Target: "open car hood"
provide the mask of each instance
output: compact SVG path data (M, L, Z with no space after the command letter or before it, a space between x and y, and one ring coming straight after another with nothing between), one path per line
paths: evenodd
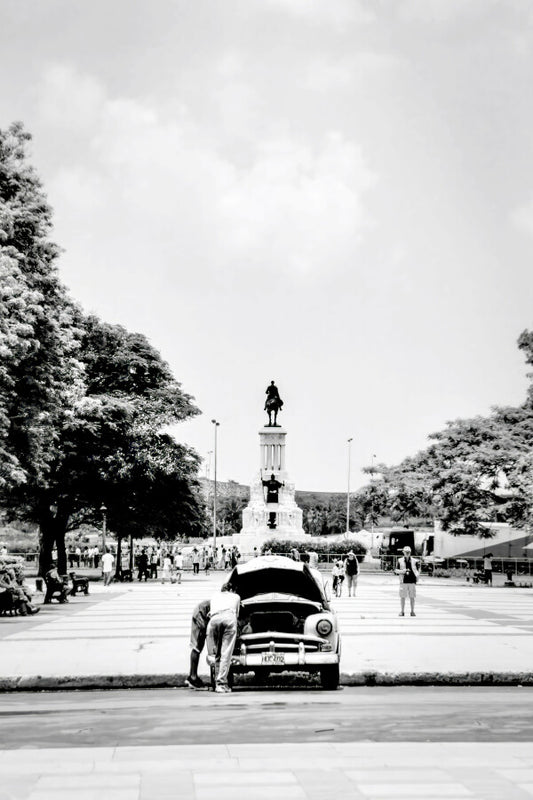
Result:
M318 603L325 607L329 607L322 588L314 578L307 564L300 562L296 562L284 556L263 556L252 559L245 564L236 566L229 576L228 581L243 600L259 595L272 593L297 596Z

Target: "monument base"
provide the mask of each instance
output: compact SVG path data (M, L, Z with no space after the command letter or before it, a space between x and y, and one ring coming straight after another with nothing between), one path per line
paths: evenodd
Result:
M234 534L232 538L232 544L237 546L242 555L253 553L256 547L259 554L265 542L273 539L284 540L288 539L303 543L308 543L310 548L312 538L310 534L306 534L305 532L297 533L290 531L283 532L276 529L273 530L259 532Z

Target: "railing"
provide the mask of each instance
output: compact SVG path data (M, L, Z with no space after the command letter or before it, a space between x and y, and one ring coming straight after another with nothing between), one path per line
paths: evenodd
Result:
M414 557L419 565L422 573L430 575L445 575L451 577L466 577L470 572L483 572L483 558L453 558L441 559L430 556L427 561L422 557L415 554ZM510 572L516 576L533 576L533 559L517 558L498 558L492 557L492 568L494 573L506 574ZM318 569L328 571L338 559L343 560L347 557L345 553L319 554ZM388 555L378 557L380 570L384 572L393 572L396 567L399 556L395 555ZM17 553L9 552L8 557L20 557L30 569L37 567L39 556L38 552L26 553ZM67 556L67 563L69 568L94 569L94 563L92 559L86 561L80 560L79 564L75 561L71 564ZM254 558L254 553L242 553L239 563L246 563ZM184 570L192 569L192 561L189 554L184 559ZM358 556L359 564L364 566L363 558ZM200 570L205 569L203 560L200 564ZM287 557L291 558L291 553L281 553ZM210 566L211 570L219 568L217 563L216 567Z

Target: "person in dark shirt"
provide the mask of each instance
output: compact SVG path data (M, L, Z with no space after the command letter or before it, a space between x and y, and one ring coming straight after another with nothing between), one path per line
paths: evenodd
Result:
M144 576L146 582L149 576L149 558L144 547L138 558L138 579L140 582Z
M399 589L401 607L400 616L405 616L405 606L406 598L409 597L410 605L410 616L415 616L416 585L419 576L418 567L411 555L411 548L407 546L403 548L403 556L398 559L398 563L395 572L399 575L400 581L400 591Z

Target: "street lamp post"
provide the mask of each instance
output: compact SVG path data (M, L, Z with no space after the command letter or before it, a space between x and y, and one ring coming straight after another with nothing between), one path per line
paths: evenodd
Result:
M350 487L351 465L351 445L353 438L350 438L347 440L348 444L348 467L347 490L347 502L346 525L346 534L349 534L350 530Z
M376 455L372 453L371 464L371 520L371 541L370 554L373 555L372 551L374 547L374 495L373 490L374 468L374 460L376 457Z
M102 516L102 541L103 551L105 554L106 548L106 524L107 520L106 517L107 507L103 503L100 509Z
M216 546L217 524L217 430L220 424L219 422L212 418L212 422L214 426L214 486L213 509L213 557L215 563L216 561Z

